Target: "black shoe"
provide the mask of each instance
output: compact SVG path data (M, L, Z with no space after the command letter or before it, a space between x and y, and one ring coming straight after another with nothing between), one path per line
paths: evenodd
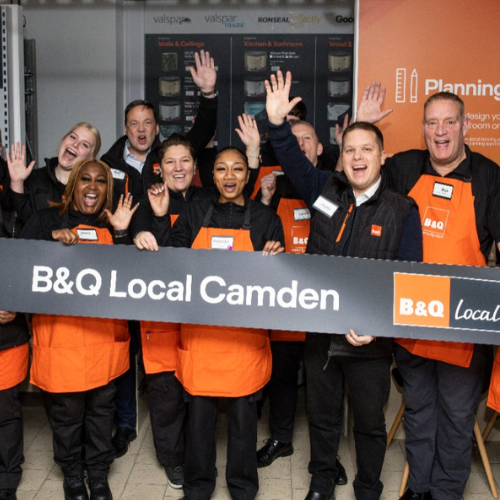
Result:
M17 500L16 492L16 488L9 488L5 489L0 489L0 500Z
M422 493L417 493L413 492L409 487L403 495L399 500L432 500L432 497L430 492L429 491Z
M168 483L172 488L177 489L181 489L183 485L184 481L184 473L183 466L182 465L178 466L165 466L164 470L167 476Z
M101 476L97 477L90 477L88 481L89 482L90 496L90 500L112 500L112 495L111 491L109 487L108 480L106 476Z
M88 493L84 482L83 473L75 476L65 476L63 482L64 496L65 500L89 500Z
M129 444L137 438L137 434L135 429L128 428L124 427L118 427L112 439L112 443L115 450L115 458L119 458L126 454L128 450Z
M337 479L336 477L335 483L340 486L345 485L348 483L348 479L346 471L343 465L341 464L339 455L338 457L337 455L336 466L336 467L338 471Z
M310 490L305 498L305 500L333 500L335 499L335 495L333 494L329 496L330 495L326 495L316 492L314 492Z
M293 454L294 450L291 442L287 443L282 443L276 440L268 439L265 444L261 449L257 451L257 467L260 468L268 466L272 464L277 458L289 456Z

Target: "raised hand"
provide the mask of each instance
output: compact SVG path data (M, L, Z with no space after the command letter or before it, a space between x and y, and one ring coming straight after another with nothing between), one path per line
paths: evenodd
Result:
M32 161L26 168L26 145L21 146L17 141L16 145L12 144L9 152L9 148L6 148L6 158L9 171L11 190L17 193L24 193L24 183L31 173L36 161Z
M291 72L287 71L285 80L281 71L278 71L276 75L271 75L270 81L266 80L265 85L267 94L266 101L266 109L269 121L275 125L280 125L285 121L287 116L296 104L303 99L300 97L295 97L291 102L289 100L292 78Z
M368 122L373 124L381 120L392 112L394 110L390 109L382 111L382 107L385 99L386 92L386 88L382 86L380 81L375 81L365 88L356 113L356 121L361 121Z
M150 203L152 209L154 214L159 217L166 215L168 213L169 203L170 202L169 195L168 187L166 183L162 184L153 184L147 191L148 196Z
M261 178L261 202L266 205L270 205L273 196L276 190L276 175L273 173L271 173Z
M215 97L215 88L217 76L214 60L210 55L208 51L201 50L199 54L195 53L195 67L189 67L193 80L202 93L209 93L213 92Z
M138 203L132 208L133 197L129 192L125 197L121 195L116 209L114 213L112 213L106 209L104 211L108 218L108 222L112 225L115 230L124 230L128 229L131 220L133 215L138 207Z

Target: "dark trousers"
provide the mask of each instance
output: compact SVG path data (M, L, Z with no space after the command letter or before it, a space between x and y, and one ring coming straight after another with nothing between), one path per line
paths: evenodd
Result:
M54 460L61 468L65 476L72 476L81 474L86 468L90 477L107 476L110 466L114 459L114 449L111 441L113 424L115 385L111 382L104 386L84 392L64 393L53 393L42 391L49 419L53 432L53 438Z
M130 346L129 350L130 360L130 365L128 370L115 380L116 392L115 401L116 411L114 420L116 427L123 427L131 429L136 429L137 425L137 362L136 358L139 351L140 333L140 322L136 321L128 321L130 336Z
M14 387L0 391L0 488L12 489L16 489L21 479L22 473L21 465L24 461L23 450L23 425L21 408L21 404L19 398L19 385Z
M257 438L257 418L256 395L246 397L234 398L226 398L228 417L228 440L227 453L226 480L229 492L233 500L254 500L259 487L255 446ZM185 468L184 493L188 499L202 500L209 500L215 488L216 444L215 437L219 398L196 396L189 396L189 410L187 444Z
M433 498L441 500L457 500L461 498L470 472L474 418L482 390L485 373L488 369L488 354L485 350L485 346L476 346L469 369L413 355L403 347L395 345L395 357L399 371L404 381L403 389L406 405L404 417L405 421L407 459L410 466L409 487L416 492L430 491Z
M187 412L187 404L184 399L184 390L173 371L147 375L149 394L149 404L151 424L155 449L157 457L163 467L183 465L185 460L185 427Z
M383 487L380 478L386 447L386 435L385 418L383 409L388 399L390 391L390 369L392 357L372 358L333 356L328 361L328 352L330 345L330 335L322 334L307 334L304 353L307 381L307 402L311 448L311 458L308 471L312 474L310 489L328 496L334 492L337 475L336 461L341 431L341 421L344 393L344 384L347 386L354 420L354 435L356 454L357 473L353 485L357 500L379 500Z
M292 441L293 434L298 392L297 380L300 363L303 357L304 346L304 342L300 341L271 341L272 357L272 374L268 386L269 401L270 405L269 425L271 433L271 438L280 442L287 443Z

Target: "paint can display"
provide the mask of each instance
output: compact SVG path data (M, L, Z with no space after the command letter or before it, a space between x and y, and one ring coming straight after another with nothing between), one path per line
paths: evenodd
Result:
M328 65L329 71L334 72L343 72L350 71L352 66L352 56L351 52L345 51L338 51L334 52L330 52L328 55Z
M177 76L163 76L159 78L159 92L161 96L169 97L178 96L181 94L181 78Z
M328 95L331 97L344 97L350 95L351 81L348 77L328 77Z
M265 85L265 81L263 77L257 76L246 76L244 82L244 92L246 96L253 97L260 97L266 95Z
M254 72L258 72L265 71L267 67L267 53L264 51L247 51L244 56L245 68L246 71Z
M162 70L165 71L176 71L178 68L178 57L177 53L173 52L169 52L171 53L162 53Z
M159 110L160 120L167 121L179 121L181 116L181 103L178 101L164 101L159 103Z

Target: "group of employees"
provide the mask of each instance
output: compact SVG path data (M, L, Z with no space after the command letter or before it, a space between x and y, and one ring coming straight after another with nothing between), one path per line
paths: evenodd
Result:
M242 113L236 130L246 150L231 146L218 150L212 145L217 119L216 69L209 52L200 51L190 71L200 93L199 111L187 136L175 134L160 143L155 107L143 100L132 101L125 110L125 133L99 161L100 134L91 124L80 122L61 140L58 156L39 169L25 163L25 148L12 145L0 167L1 236L53 241L62 243L133 244L142 251L155 251L164 246L261 252L274 260L283 252L483 266L494 243L500 250L500 170L496 164L464 145L469 124L461 98L445 91L431 96L424 105L423 133L427 150L412 150L386 158L381 131L374 125L392 111L382 110L385 90L377 81L364 91L355 121L336 134L341 152L337 162L325 154L300 97L290 97L291 75L278 72L266 82L269 141L263 145L254 119ZM214 492L217 477L215 432L221 397L228 412L228 436L226 476L228 491L234 500L254 500L259 489L258 468L270 466L277 458L291 456L299 365L304 362L311 451L309 466L311 480L305 500L333 500L336 486L348 483L338 452L345 387L353 412L357 470L353 485L357 500L379 500L383 487L380 477L386 449L386 425L383 411L390 392L390 372L394 359L402 378L405 401L406 455L410 470L408 488L400 500L460 500L470 472L474 415L481 395L489 387L488 406L500 411L500 366L493 362L492 346L376 337L369 332L341 331L334 335L260 329L33 314L31 382L40 389L53 433L54 460L62 468L64 500L112 500L107 474L114 459L123 456L136 436L136 354L142 352L155 452L171 487L184 490L182 500L208 500ZM30 334L24 314L0 310L0 500L15 499L23 460L23 433L19 388L28 368ZM258 417L264 389L268 389L270 438L256 451ZM424 212L446 211L448 219L442 238L433 238L421 225ZM192 184L198 166L203 187Z

